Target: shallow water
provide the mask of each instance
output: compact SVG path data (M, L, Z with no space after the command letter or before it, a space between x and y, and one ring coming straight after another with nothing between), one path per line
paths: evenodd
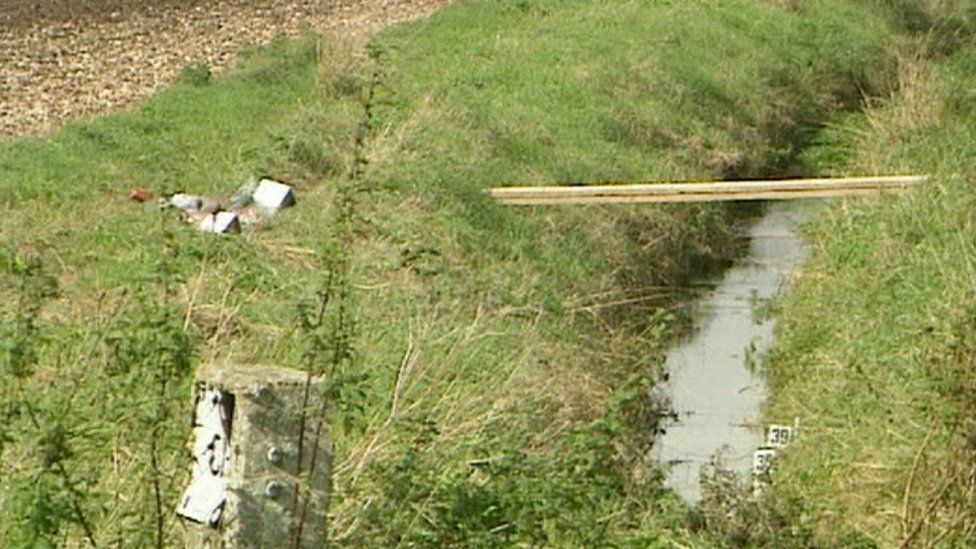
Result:
M773 322L756 318L756 305L776 295L789 274L807 255L807 247L796 231L816 203L775 202L768 205L764 214L744 235L749 241L749 251L746 257L711 283L714 288L701 295L696 304L696 331L692 337L669 351L665 366L669 378L665 391L677 416L665 425L665 433L659 436L655 448L655 456L659 463L672 465L665 484L691 503L701 500L699 470L720 452L724 469L745 473L751 470L753 452L764 442L764 427L760 422L766 383L748 364L768 350L773 338Z

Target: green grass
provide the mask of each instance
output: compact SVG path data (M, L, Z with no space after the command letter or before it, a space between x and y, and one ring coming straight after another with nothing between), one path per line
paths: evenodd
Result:
M904 59L902 94L833 131L839 144L854 151L846 170L902 171L933 174L928 186L903 196L874 201L848 202L831 209L810 228L815 251L796 289L780 305L777 347L769 365L773 396L767 409L770 418L803 418L803 441L791 449L779 475L778 496L805 500L805 524L829 539L840 526L852 529L886 547L907 541L920 546L963 546L971 543L976 525L973 503L973 358L976 354L972 306L976 284L972 232L974 204L973 136L976 104L971 94L976 54L971 44L940 65L917 58Z
M348 545L659 543L678 535L681 505L659 488L660 471L643 459L651 440L647 395L675 320L663 292L712 263L730 258L733 213L722 207L504 209L481 192L489 185L788 175L803 171L801 151L834 114L858 107L862 92L885 92L894 86L890 45L899 33L882 5L842 0L811 1L794 8L779 2L561 2L541 1L459 2L427 20L395 27L372 39L367 59L345 44L314 37L272 45L247 55L238 70L211 79L201 68L189 68L182 81L132 112L72 125L51 138L0 143L0 197L5 291L16 297L2 303L6 355L0 392L8 402L0 468L1 539L14 547L82 541L86 524L100 543L150 544L158 539L153 483L160 483L164 542L179 546L185 533L170 511L185 480L189 372L185 363L230 361L303 367L318 349L343 349L311 360L335 365L332 433L337 453L331 537ZM127 202L129 188L229 194L250 177L267 172L296 185L299 204L262 230L227 239L201 235L148 205ZM343 284L322 328L302 329L297 310L312 303L331 271ZM365 102L373 117L359 152L369 161L363 176L350 179ZM24 394L36 396L36 424L24 407ZM614 306L612 302L644 298L640 305ZM14 258L36 257L43 269ZM41 291L56 279L58 294Z

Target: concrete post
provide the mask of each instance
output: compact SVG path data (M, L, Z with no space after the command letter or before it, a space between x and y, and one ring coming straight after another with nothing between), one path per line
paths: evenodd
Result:
M178 505L177 513L189 521L193 546L199 547L260 548L322 548L326 542L326 519L329 499L332 462L332 446L327 425L320 423L322 407L326 404L321 394L321 379L313 379L306 394L307 374L298 370L261 366L211 366L200 369L194 388L195 416L192 449L194 459L192 479Z

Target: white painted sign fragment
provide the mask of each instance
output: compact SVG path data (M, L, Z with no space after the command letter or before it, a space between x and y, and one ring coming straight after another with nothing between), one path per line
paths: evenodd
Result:
M228 452L233 412L233 395L214 389L206 389L198 393L193 433L194 440L192 450L194 462L190 484L184 493L177 511L179 515L197 522L214 526L219 525L227 500L229 461L232 455Z

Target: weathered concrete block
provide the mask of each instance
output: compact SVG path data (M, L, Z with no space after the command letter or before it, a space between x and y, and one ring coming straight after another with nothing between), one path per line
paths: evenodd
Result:
M332 450L328 427L321 411L326 404L321 394L321 380L313 379L306 392L307 373L274 366L207 366L198 373L194 391L197 417L194 421L194 469L193 478L178 506L177 513L200 526L194 526L194 545L204 547L295 547L296 537L301 536L299 547L322 547L326 541L326 520L330 491Z

